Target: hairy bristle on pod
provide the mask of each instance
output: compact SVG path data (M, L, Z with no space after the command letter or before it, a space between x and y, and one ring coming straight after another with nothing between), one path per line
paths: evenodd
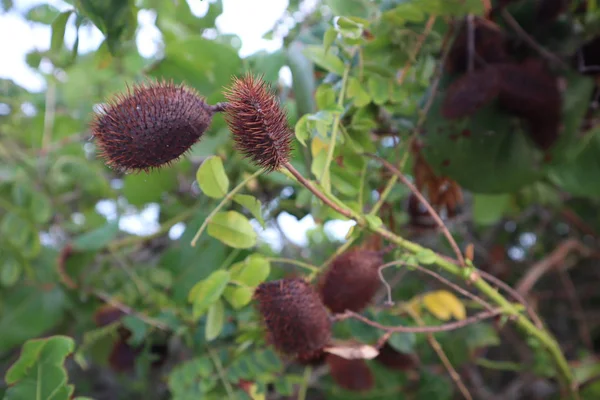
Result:
M469 72L454 81L448 88L445 95L442 107L442 115L448 119L454 119L461 118L472 115L482 107L488 104L497 97L500 89L498 71L495 65L491 65L481 70L477 70Z
M254 296L257 301L259 311L267 331L267 339L276 349L285 354L292 355L308 355L317 352L327 345L331 337L331 322L327 311L315 290L305 281L301 279L295 278L293 279L285 279L263 283L256 288Z
M263 168L268 172L278 169L289 160L293 135L288 125L286 113L275 96L262 78L248 74L241 79L235 78L231 87L226 90L225 97L229 103L225 110L225 118L232 133L236 148L256 165Z
M330 373L334 381L341 387L350 391L363 392L368 391L374 387L374 378L370 368L364 359L356 359L348 360L333 354L328 354L326 360L330 370Z
M341 313L347 310L358 312L368 305L379 288L381 283L378 272L378 268L383 262L380 252L358 249L352 249L337 256L331 263L320 279L318 287L319 294L324 304L334 313Z
M411 354L402 353L396 350L390 345L386 342L381 348L378 355L374 360L379 363L383 365L389 369L401 371L406 371L415 368L417 364L415 356Z
M148 171L171 163L188 151L202 136L211 123L215 109L205 103L204 99L197 94L195 90L186 86L163 81L136 84L125 93L116 95L107 101L101 112L96 113L91 124L91 129L101 155L109 166L121 171Z

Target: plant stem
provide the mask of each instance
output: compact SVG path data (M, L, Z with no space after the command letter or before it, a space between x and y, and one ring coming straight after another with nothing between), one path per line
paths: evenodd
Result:
M207 347L207 351L213 363L224 386L227 393L228 398L232 400L236 398L233 389L231 385L227 379L223 366L220 359L216 353L209 347Z
M191 246L195 246L200 237L213 217L232 199L234 195L238 192L250 181L255 178L262 173L262 170L258 170L253 174L245 179L227 194L212 212L206 218L191 242Z
M310 379L312 375L312 369L309 365L305 369L303 377L303 381L301 385L299 390L297 399L300 400L305 400L308 390L308 388L310 384Z
M325 189L326 193L329 193L331 189L330 180L330 165L333 159L334 150L336 145L337 137L342 114L342 111L334 117L331 139L326 158L320 180ZM345 97L347 82L352 65L348 63L344 71L341 83L340 92L337 103L338 108L343 108ZM354 57L354 50L351 54L351 58Z
M537 339L549 352L555 363L562 381L568 388L573 398L578 399L578 388L568 364L557 343L548 332L535 326L529 319L522 314L518 308L480 277L478 270L474 267L463 268L436 253L433 263L448 272L464 279L471 283L490 300L502 308L505 313L515 318L515 323L528 335ZM412 253L417 254L428 250L420 245L405 239L389 231L381 226L376 227L368 224L363 216L357 214L349 208L343 208L334 202L326 195L320 191L309 181L300 174L291 164L287 163L285 166L296 179L327 205L342 215L355 220L357 224L379 235L383 238Z

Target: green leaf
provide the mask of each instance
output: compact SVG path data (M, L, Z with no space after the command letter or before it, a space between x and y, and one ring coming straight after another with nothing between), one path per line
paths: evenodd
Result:
M383 223L383 221L378 216L372 215L366 215L365 218L369 227L369 228L374 230L380 227Z
M211 305L208 311L205 329L205 337L207 341L211 341L217 338L221 332L224 324L225 311L223 302L221 300L217 300L216 302Z
M259 254L252 254L243 261L235 264L231 267L232 280L234 280L250 287L256 287L267 279L270 273L270 264L269 260Z
M142 206L148 203L156 202L160 202L164 194L175 190L178 184L177 173L177 168L163 168L149 173L137 174L128 174L124 179L122 193L130 204L136 206Z
M238 212L234 211L220 212L215 215L208 224L207 232L211 236L219 240L228 246L241 249L253 247L257 241L257 235L252 226L246 217Z
M222 270L215 271L205 279L195 284L189 292L188 299L193 305L193 309L194 319L199 318L207 308L220 298L223 292L230 280L230 271Z
M510 205L511 199L511 194L489 195L478 194L474 196L473 218L476 223L482 225L490 225L499 221L507 210Z
M374 76L369 77L368 83L368 87L370 95L374 103L378 105L382 105L388 101L390 93L389 84L391 83L386 79L376 75L372 75Z
M237 310L249 304L252 299L254 293L252 289L247 287L227 287L224 292L223 296L232 307Z
M297 117L300 118L306 114L311 113L315 111L314 92L316 86L314 72L314 64L302 53L303 45L298 41L294 41L289 45L287 53L289 67L292 74L292 87L294 95L296 101Z
M52 216L52 204L50 199L43 193L37 193L32 196L30 206L30 214L37 223L43 224L49 221Z
M221 158L216 156L213 156L206 159L199 168L196 175L197 181L201 189L207 196L218 199L224 197L227 193L229 189L229 180L225 172Z
M52 23L52 28L51 45L50 50L55 53L58 53L61 49L63 45L64 41L64 35L67 22L73 11L72 10L60 13Z
M103 248L111 242L117 235L119 231L119 227L118 222L114 221L113 222L109 222L99 228L96 229L83 234L76 238L73 242L73 248L76 250L83 251L98 250Z
M331 85L325 84L321 84L317 89L315 96L317 107L322 110L324 109L335 108L336 104L336 93L334 89Z
M476 193L497 194L516 191L542 177L544 173L544 156L528 139L523 122L498 111L493 104L482 109L470 117L454 121L447 120L441 114L441 102L445 96L442 90L436 97L424 125L427 135L423 135L424 146L422 153L437 175L446 176L454 180L465 189Z
M53 21L59 13L58 9L52 5L48 4L41 4L31 8L25 16L29 21L37 22L48 25L52 24Z
M353 100L355 107L363 107L367 105L371 102L371 98L369 94L362 86L359 80L354 77L350 77L348 83L348 87L347 91L348 93L348 97Z
M413 333L395 333L388 339L388 343L395 349L403 353L411 353L414 349L416 342L416 335Z
M550 177L552 181L568 192L575 196L583 196L598 197L600 194L600 180L596 178L600 175L600 159L597 154L600 154L600 128L587 134L593 135L588 144L575 160L556 166L551 169Z
M19 358L6 373L6 383L10 386L3 399L8 400L37 399L60 400L68 400L75 389L67 383L68 377L64 365L66 357L73 352L75 345L73 339L65 336L53 336L45 339L29 340L24 344Z
M22 271L22 266L20 262L14 257L9 255L8 257L4 256L3 264L0 268L0 285L6 287L10 287L17 283L21 275Z
M436 253L429 249L424 249L424 250L420 252L415 254L415 256L419 264L429 265L435 263L437 259Z
M261 207L261 202L252 195L237 194L233 196L233 201L241 205L250 211L252 215L256 218L263 228L265 227L265 223L262 216Z
M66 301L64 292L56 287L49 289L41 290L37 287L19 285L8 291L4 291L2 295L2 313L0 313L0 332L2 332L0 343L0 353L6 352L24 341L38 336L51 329L62 322Z
M328 52L338 35L338 33L336 29L332 27L328 28L324 35L323 41L323 45L325 49L326 52Z
M306 46L303 50L304 55L309 59L319 66L330 72L332 72L338 75L343 75L345 69L344 64L340 58L330 52L326 52L322 46L316 45L309 45L311 46Z
M150 75L156 78L172 79L177 82L185 82L195 88L204 96L214 101L223 101L222 87L230 85L231 77L242 74L242 62L237 51L231 46L217 41L204 38L198 35L192 35L167 44L165 58L152 66L149 71Z
M91 20L106 37L106 43L111 54L115 55L120 52L122 44L132 37L135 31L137 25L136 10L133 0L78 0L79 10Z
M334 14L340 16L355 16L364 18L368 17L368 10L367 2L363 0L326 0L325 2L331 9Z
M144 321L137 317L132 315L127 315L122 318L121 321L126 328L132 333L131 337L128 339L128 343L135 346L142 344L148 332L148 325Z
M297 122L295 126L295 135L299 142L304 146L306 146L306 141L311 138L311 131L309 125L309 117L308 119L309 113L300 118Z

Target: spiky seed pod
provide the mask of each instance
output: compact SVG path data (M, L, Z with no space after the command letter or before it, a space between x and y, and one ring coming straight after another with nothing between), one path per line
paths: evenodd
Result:
M533 142L543 150L550 148L559 137L562 113L562 100L557 80L545 67L536 60L529 60L521 64L508 64L500 66L500 90L498 100L501 108L523 119L529 125L528 133Z
M149 82L133 86L125 93L116 95L108 101L102 112L96 114L91 124L92 133L100 150L100 154L109 166L122 171L148 171L171 163L188 151L202 136L211 123L213 114L218 109L209 105L199 96L195 90L186 86L162 81L164 82Z
M488 104L498 96L500 90L498 69L495 65L491 65L481 70L477 70L469 72L454 81L448 88L442 106L442 115L448 119L454 119L461 118L472 115L482 107Z
M341 313L347 310L358 312L365 308L371 301L381 284L378 272L378 268L383 262L380 252L357 249L352 249L339 255L332 261L319 281L318 291L324 304L334 313Z
M328 344L331 337L331 322L327 311L315 290L303 279L293 278L262 283L256 288L254 296L257 301L259 311L267 330L268 341L277 349L286 355L307 355L318 351Z
M293 135L288 125L286 113L275 96L262 78L247 74L241 80L236 77L231 87L227 89L225 96L228 101L225 118L232 133L236 148L256 165L263 168L268 172L278 169L289 160Z
M414 355L410 354L402 353L396 350L390 345L386 342L379 351L378 356L374 360L379 363L383 365L389 369L401 371L405 371L410 370L416 367L417 361Z
M356 359L348 360L333 354L328 354L326 360L330 370L330 373L334 381L341 387L349 391L364 392L368 391L374 387L374 379L370 368L364 359Z

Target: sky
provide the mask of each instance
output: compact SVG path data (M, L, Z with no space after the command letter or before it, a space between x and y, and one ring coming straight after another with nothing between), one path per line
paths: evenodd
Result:
M31 91L44 91L45 83L41 75L26 64L25 55L32 50L45 50L49 48L51 31L49 26L27 21L21 16L34 6L43 3L55 5L61 12L70 9L70 5L60 0L14 0L15 9L8 13L0 14L0 38L18 38L18 40L0 40L0 52L3 56L3 60L0 64L0 78L8 78ZM281 47L281 39L268 40L262 38L282 16L288 4L288 0L223 0L223 13L216 21L217 26L222 33L238 35L242 41L241 56L246 56L260 50L273 51ZM141 210L132 209L119 220L121 229L130 233L143 235L150 234L159 229L158 218L160 208L158 204L151 204ZM156 52L161 39L160 33L154 24L155 16L153 12L142 10L138 15L139 28L136 38L138 49L143 56L150 57ZM307 244L306 232L317 225L309 214L300 221L290 214L282 213L278 218L279 226L288 239L295 244L302 246ZM103 39L102 33L94 26L80 30L79 53L94 51L101 43ZM283 243L279 231L273 227L267 227L264 231L256 221L252 221L260 237L276 249L280 249ZM343 240L353 222L329 221L324 228L332 239ZM116 203L111 200L101 200L95 208L110 220L116 218ZM206 12L208 5L207 0L187 0L194 15L202 16ZM75 32L72 17L65 32L65 43L71 47L75 39ZM184 231L185 225L181 223L173 227L169 233L171 239L177 239ZM312 7L316 1L308 1L307 6ZM83 217L76 214L75 219ZM250 24L248 17L252 16Z

